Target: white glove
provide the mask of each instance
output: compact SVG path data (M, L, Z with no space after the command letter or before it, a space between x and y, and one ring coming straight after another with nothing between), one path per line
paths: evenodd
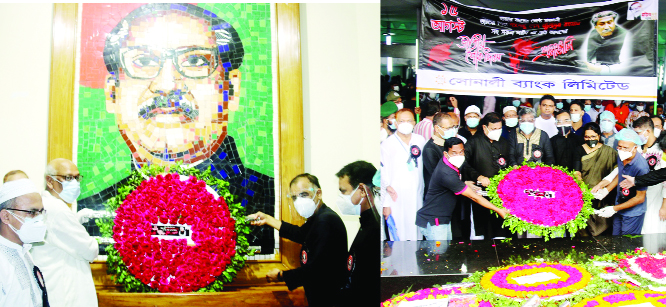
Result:
M595 193L593 193L593 196L596 198L594 199L600 200L604 198L608 195L609 191L608 192L607 188L604 188L599 190Z
M600 217L609 218L614 215L617 211L614 210L613 206L608 206L599 210L595 210L595 214L599 215Z
M77 214L78 219L81 224L87 223L93 215L95 211L91 209L87 208L85 208L78 211Z

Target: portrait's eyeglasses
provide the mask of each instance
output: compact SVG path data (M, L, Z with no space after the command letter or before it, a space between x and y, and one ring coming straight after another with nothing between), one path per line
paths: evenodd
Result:
M56 175L52 175L52 177L54 176L63 178L66 181L71 181L75 180L79 182L81 181L83 177L82 175L72 176Z
M135 79L151 79L157 77L167 59L170 59L179 73L187 78L196 79L200 79L208 77L215 71L218 65L218 50L214 48L195 47L187 48L163 50L150 48L145 46L133 46L121 53L121 64L126 75Z
M47 211L45 210L47 209L35 210L36 209L30 210L14 209L10 208L6 208L4 209L15 211L26 212L31 217L35 217L39 215L43 214Z

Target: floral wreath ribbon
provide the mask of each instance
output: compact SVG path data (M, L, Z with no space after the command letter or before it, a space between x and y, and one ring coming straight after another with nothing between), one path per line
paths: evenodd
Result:
M418 163L417 160L421 155L421 149L416 145L412 145L410 148L410 156L407 161L408 165L410 162L410 160L413 160L415 167L418 167Z

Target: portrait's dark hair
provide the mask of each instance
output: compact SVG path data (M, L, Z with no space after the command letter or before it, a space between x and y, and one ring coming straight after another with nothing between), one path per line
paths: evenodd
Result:
M589 122L583 126L583 137L585 133L585 131L590 130L594 131L597 135L601 136L601 132L599 124L598 124L594 122Z
M593 26L596 26L597 21L602 18L610 16L612 16L615 23L617 23L619 16L619 14L613 11L607 11L609 10L605 11L602 11L594 14L591 19L591 22Z
M244 49L240 38L237 32L231 24L209 11L195 5L189 4L163 3L151 3L142 6L134 10L122 19L117 24L106 37L103 54L103 58L108 72L115 75L117 81L117 75L121 66L120 49L123 45L129 34L129 29L134 19L150 15L160 16L170 11L176 11L180 13L186 13L196 18L202 19L209 23L211 31L215 33L217 48L219 55L219 65L224 67L227 72L241 67L244 55Z
M501 117L497 114L494 112L490 112L483 117L480 122L479 125L483 126L487 126L492 123L501 123L502 121Z
M582 111L583 109L584 111L584 103L583 103L579 100L574 100L570 103L569 108L570 109L572 105L578 105Z
M289 185L290 187L296 183L300 178L305 178L311 183L318 188L321 188L317 177L308 173L304 173L298 175L293 178Z
M452 120L452 116L449 113L445 112L439 112L435 114L433 118L433 124L438 125L443 119L447 119Z
M444 151L448 151L454 146L460 144L464 144L464 142L460 139L457 137L452 137L447 139L446 139L444 143Z
M632 126L633 128L637 128L648 129L654 131L654 124L650 117L647 116L643 116L633 121Z
M552 103L555 103L555 99L554 96L550 95L551 94L546 94L541 97L539 101L540 103L544 100L548 99L552 101L554 102Z
M428 100L424 107L423 108L423 115L424 117L431 116L435 115L436 113L441 111L439 101L435 100Z
M362 183L371 188L374 187L372 180L377 170L371 163L364 161L359 160L346 165L339 171L335 174L339 179L345 176L349 176L349 182L352 187L355 188L361 183Z

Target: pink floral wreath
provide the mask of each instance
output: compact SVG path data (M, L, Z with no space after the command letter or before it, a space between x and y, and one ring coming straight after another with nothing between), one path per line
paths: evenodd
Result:
M144 181L125 199L117 210L113 232L114 245L130 273L145 284L162 292L188 292L195 291L211 283L225 271L226 266L230 264L236 252L235 220L231 217L227 204L222 197L217 198L206 190L206 183L193 176L182 182L178 174L168 174L154 177ZM192 244L188 245L186 239L164 240L152 235L154 225L158 223L172 225L186 225L190 228Z
M558 166L548 166L537 163L526 163L525 165L512 167L501 171L498 175L492 178L487 190L492 203L501 208L509 209L510 214L504 221L503 226L509 226L512 232L522 232L527 231L536 235L544 236L546 240L550 237L563 236L566 230L575 234L578 230L586 227L588 218L594 211L591 206L592 195L589 191L585 183L575 178L573 174Z

